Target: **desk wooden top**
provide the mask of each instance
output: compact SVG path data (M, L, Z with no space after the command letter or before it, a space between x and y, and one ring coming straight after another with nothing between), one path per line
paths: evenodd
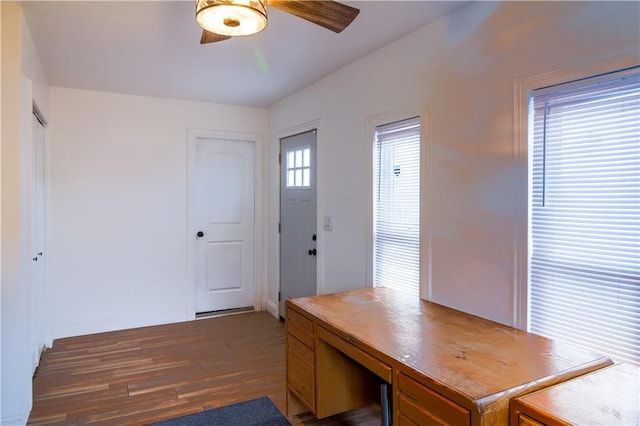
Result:
M617 364L534 393L520 398L515 404L523 412L548 424L603 425L609 426L618 425L640 425L640 367L629 364Z
M288 302L312 315L331 330L349 336L352 343L370 352L383 361L394 360L454 394L454 400L480 412L488 410L498 400L502 405L509 399L602 367L612 363L608 358L555 341L423 300L416 297L385 288L370 288L355 291L294 299Z

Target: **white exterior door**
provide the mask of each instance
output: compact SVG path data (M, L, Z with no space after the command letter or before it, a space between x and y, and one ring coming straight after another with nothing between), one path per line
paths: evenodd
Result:
M192 237L196 239L195 248L195 313L203 313L233 309L253 307L254 303L254 147L253 141L203 138L197 138L194 180L194 217L196 232Z
M316 228L317 208L316 157L317 130L304 133L281 139L281 152L280 253L280 313L284 316L284 302L289 298L316 295L317 243L317 232Z

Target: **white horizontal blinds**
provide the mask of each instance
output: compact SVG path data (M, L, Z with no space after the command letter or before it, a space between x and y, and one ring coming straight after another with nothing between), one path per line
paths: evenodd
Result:
M374 285L397 289L419 295L420 246L419 242L420 202L420 117L376 127L375 138L374 239Z
M640 362L640 76L637 69L533 92L534 119L531 232L532 246L530 269L530 304L529 327L532 332L567 341L619 359Z

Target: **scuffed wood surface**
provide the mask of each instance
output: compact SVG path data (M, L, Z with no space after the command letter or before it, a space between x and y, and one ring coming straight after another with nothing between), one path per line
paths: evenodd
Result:
M382 288L375 288L291 300L291 304L313 315L326 327L337 334L348 337L350 342L384 362L402 370L474 413L472 424L508 423L509 399L525 394L611 364L607 357L582 350L572 346L519 330L391 290Z
M516 421L518 417L517 412L523 413L527 416L548 425L600 425L604 426L627 425L640 425L640 367L630 364L617 364L523 397L513 402L513 411L512 422Z

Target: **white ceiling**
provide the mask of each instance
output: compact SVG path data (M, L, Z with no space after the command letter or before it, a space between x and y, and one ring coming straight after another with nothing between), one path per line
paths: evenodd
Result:
M257 35L205 45L199 45L201 30L194 21L194 1L25 1L21 3L50 85L63 87L131 94L178 98L227 104L266 107L334 71L469 2L467 1L360 1L343 2L360 9L360 14L346 30L338 34L275 9L269 9L269 23L267 29Z

